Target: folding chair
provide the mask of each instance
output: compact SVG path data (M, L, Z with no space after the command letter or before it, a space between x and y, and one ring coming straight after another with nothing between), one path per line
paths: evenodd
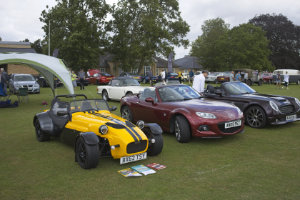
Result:
M26 102L28 102L28 89L26 88L19 88L17 95L19 103L20 102L22 102L21 99L25 99L26 97Z

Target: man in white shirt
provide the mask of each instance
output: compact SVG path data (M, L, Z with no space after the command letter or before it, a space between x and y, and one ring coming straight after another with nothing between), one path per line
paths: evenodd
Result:
M161 75L162 82L165 84L165 80L166 76L165 70L162 70L160 75Z
M289 76L287 71L286 74L284 76L284 85L286 88L287 90L288 88L289 80ZM283 87L282 86L282 88L283 88Z
M207 77L208 73L209 72L205 70L201 73L203 74L201 74L194 76L193 84L192 86L197 92L202 93L204 92L205 82L205 78Z

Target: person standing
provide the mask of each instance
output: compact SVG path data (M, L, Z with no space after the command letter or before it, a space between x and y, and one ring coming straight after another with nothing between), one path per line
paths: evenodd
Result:
M194 78L192 87L199 93L203 93L204 91L205 83L205 79L208 75L208 71L205 70L201 73L203 74L196 75Z
M180 71L179 70L178 77L180 84L182 83L182 72Z
M76 81L77 77L77 76L74 71L71 71L71 76L73 87L75 88L77 85Z
M164 69L162 70L160 76L161 74L161 78L164 85L165 84L166 74Z
M288 88L289 80L289 76L287 70L286 73L284 76L284 86L287 90ZM282 88L283 88L283 87L282 86Z
M1 71L1 83L4 93L7 94L7 87L9 78L7 72L5 72L4 68L1 68L0 73Z
M281 76L279 72L278 72L275 77L275 82L276 80L275 84L276 82L276 87L279 88L280 88L281 82Z
M237 81L241 81L241 75L239 70L236 74L235 79Z
M80 82L80 90L84 90L84 85L85 75L85 71L84 73L83 69L81 69L78 74L78 75Z
M234 72L235 71L232 71L229 77L230 78L230 82L233 82L234 80L234 75L235 77Z
M150 85L152 86L152 78L153 76L151 70L147 72L147 76L149 80Z
M192 69L191 69L189 72L189 82L190 84L193 79L194 75L194 73Z

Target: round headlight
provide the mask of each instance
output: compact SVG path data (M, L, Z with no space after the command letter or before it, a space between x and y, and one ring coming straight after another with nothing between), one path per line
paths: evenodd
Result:
M278 112L279 112L279 108L278 108L277 104L272 101L269 101L269 103L272 109Z
M99 128L99 132L104 135L107 134L108 130L108 127L105 125L101 125Z
M144 123L145 125L144 121L140 120L138 121L137 121L136 125L141 129L145 128L144 127Z

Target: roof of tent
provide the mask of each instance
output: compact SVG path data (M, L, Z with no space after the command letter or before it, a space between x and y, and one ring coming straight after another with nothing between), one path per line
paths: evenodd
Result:
M36 70L45 77L45 78L48 82L54 94L54 75L58 78L63 82L65 87L66 87L70 94L74 94L74 91L71 78L71 75L62 61L62 60L57 58L41 54L31 53L0 53L0 64L11 64L9 63L18 64L25 64L31 67Z

